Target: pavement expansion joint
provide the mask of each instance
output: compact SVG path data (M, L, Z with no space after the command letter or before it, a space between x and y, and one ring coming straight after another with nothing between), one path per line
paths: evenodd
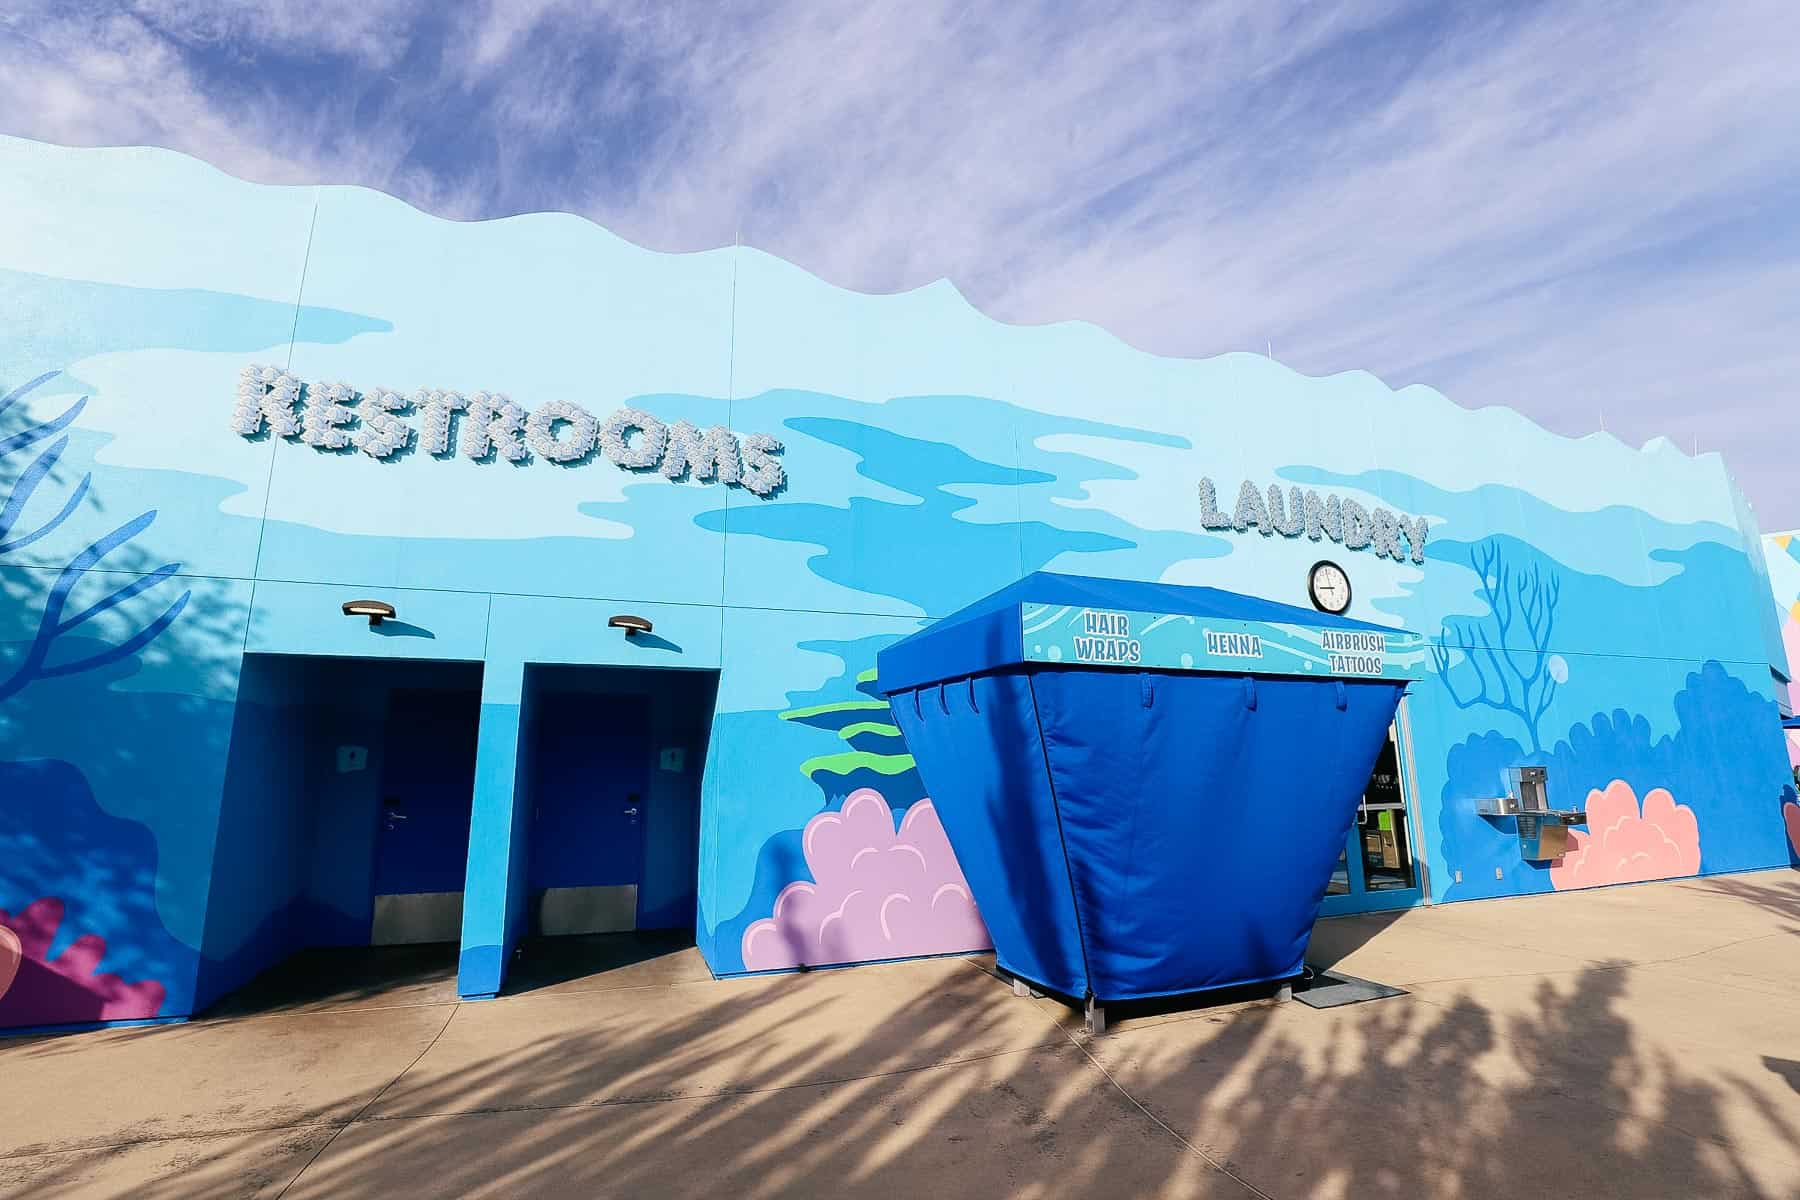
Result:
M276 1196L275 1200L281 1200L288 1192L350 1125L357 1123L395 1084L416 1066L439 1041L461 1007L460 1002L452 1007L444 1023L426 1046L392 1079L379 1090L346 1123L335 1130L314 1152Z

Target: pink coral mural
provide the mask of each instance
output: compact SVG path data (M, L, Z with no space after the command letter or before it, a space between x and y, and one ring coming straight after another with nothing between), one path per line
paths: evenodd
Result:
M0 909L0 1027L152 1018L158 1014L165 998L165 987L152 979L129 984L116 975L95 973L106 951L106 940L90 933L79 937L54 959L47 957L64 919L64 902L54 897L36 900L15 916Z
M8 926L0 925L0 999L4 997L14 981L23 957L22 945L17 935Z
M1789 802L1784 804L1782 810L1789 844L1796 857L1800 857L1800 804Z
M1698 873L1701 853L1697 820L1691 808L1676 803L1669 790L1654 788L1645 795L1641 810L1635 792L1624 780L1614 780L1603 790L1590 790L1586 804L1588 831L1571 831L1572 849L1549 871L1554 888L1561 890L1689 876Z
M814 880L789 883L777 896L772 916L753 923L743 934L742 951L746 968L752 971L986 949L991 942L931 801L923 799L910 807L896 833L891 809L879 792L866 788L851 793L838 812L820 814L807 823L802 839L803 854Z

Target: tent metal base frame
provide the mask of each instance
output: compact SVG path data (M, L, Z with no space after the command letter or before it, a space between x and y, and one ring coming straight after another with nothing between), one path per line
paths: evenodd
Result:
M1051 998L1072 1008L1079 1007L1083 1013L1086 1032L1093 1037L1104 1036L1109 1023L1108 1004L1122 1006L1128 1014L1133 1008L1144 1005L1163 1005L1192 1008L1257 999L1271 999L1282 1003L1295 998L1295 984L1304 976L1296 976L1250 984L1199 990L1143 999L1110 1002L1091 996L1079 999L1070 995L1042 990L1040 986L996 965L993 973L1002 981L1008 983L1015 997L1037 999Z

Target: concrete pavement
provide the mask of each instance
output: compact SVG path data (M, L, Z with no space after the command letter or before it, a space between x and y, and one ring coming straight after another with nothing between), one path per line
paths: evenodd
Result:
M1264 1000L1129 1015L1098 1040L1053 1001L1015 998L982 958L951 958L797 975L713 982L693 950L615 942L549 948L520 972L518 993L483 1004L457 1004L448 983L454 965L422 950L377 961L307 957L235 1002L229 1014L185 1025L0 1042L0 1196L865 1196L1478 1197L1522 1193L1580 1196L1793 1197L1800 1183L1800 872L1770 872L1329 920L1316 930L1312 961L1410 989L1407 996L1327 1011Z

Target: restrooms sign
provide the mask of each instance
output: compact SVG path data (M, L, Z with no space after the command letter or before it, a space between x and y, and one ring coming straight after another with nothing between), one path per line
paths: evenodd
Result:
M231 428L246 439L270 435L297 440L322 452L358 451L381 460L418 450L438 460L459 456L478 462L528 463L534 457L567 466L580 466L600 455L621 469L657 472L671 480L687 478L742 487L760 497L772 497L785 486L781 441L762 433L739 435L721 425L702 429L682 419L670 424L631 406L616 409L603 420L574 402L551 400L528 411L501 394L482 391L469 394L423 387L407 395L381 387L361 392L343 383L306 384L278 367L253 365L241 371Z

